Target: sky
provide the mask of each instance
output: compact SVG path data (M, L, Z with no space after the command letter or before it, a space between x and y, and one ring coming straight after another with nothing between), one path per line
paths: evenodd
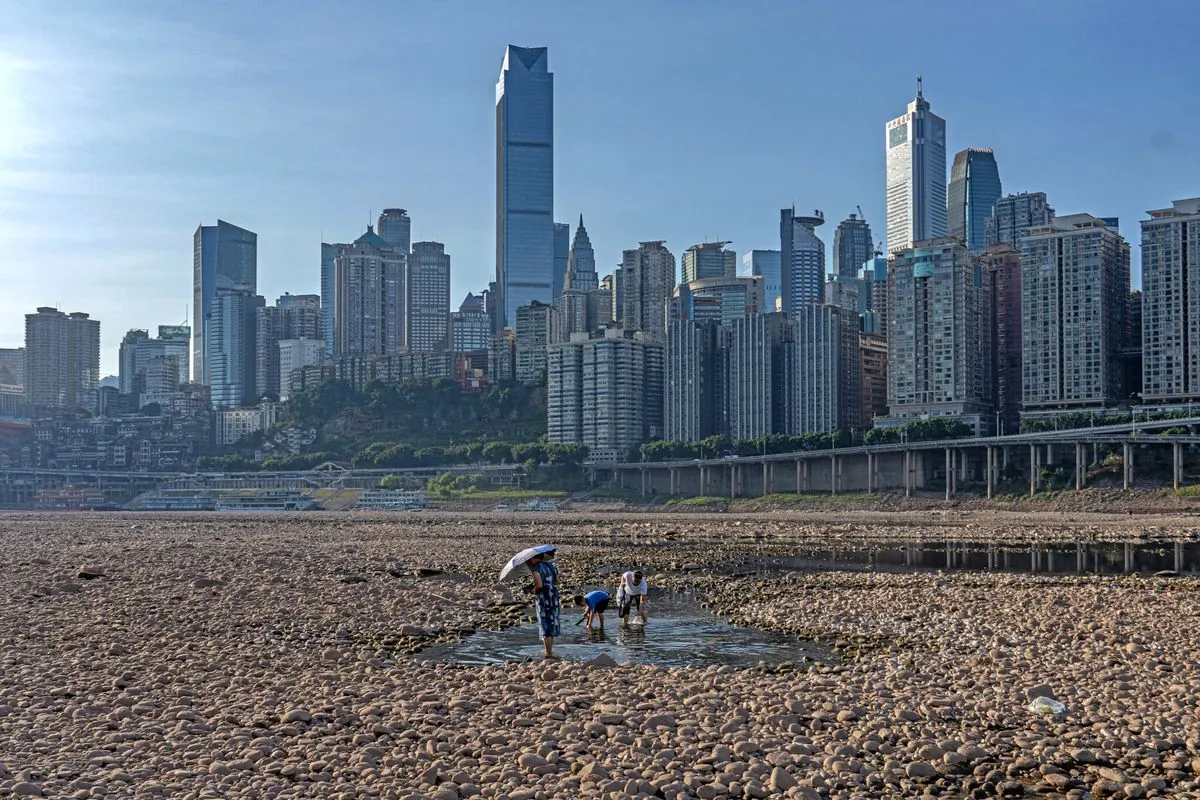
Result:
M89 313L102 322L102 375L117 372L117 345L127 329L179 323L191 312L193 230L221 218L258 233L258 291L271 302L283 292L318 293L320 241L352 241L384 206L409 209L415 240L441 240L452 257L452 307L495 276L495 86L506 44L547 47L555 82L555 207L560 222L584 217L603 275L640 241L663 239L677 257L692 243L723 238L737 251L778 248L779 208L823 209L827 223L819 231L831 250L835 224L860 206L879 241L884 237L884 123L905 111L920 72L933 111L947 120L948 154L969 146L994 148L1005 193L1044 190L1058 212L1118 216L1134 251L1134 284L1139 284L1137 220L1177 199L1200 196L1200 74L1193 55L1200 6L1189 0L1007 0L1003 4L945 1L819 3L808 0L615 0L591 4L476 0L392 2L113 0L9 0L0 29L0 347L22 345L25 314L45 305Z

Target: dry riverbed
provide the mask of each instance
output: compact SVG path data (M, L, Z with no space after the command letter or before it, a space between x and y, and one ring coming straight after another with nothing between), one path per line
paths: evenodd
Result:
M91 516L8 515L0 523L0 797L270 798L879 797L914 796L1200 797L1200 697L1196 637L1200 624L1200 581L1189 577L1059 577L978 573L797 572L735 577L738 559L794 553L807 542L948 538L995 542L1173 540L1196 535L1193 518L973 513L850 513L797 517L486 515ZM518 622L529 610L520 594L495 584L495 573L513 551L544 540L557 542L564 589L614 581L600 573L637 563L661 586L693 589L716 611L736 622L816 637L840 652L839 664L749 669L595 665L558 661L476 667L417 663L408 655L427 645ZM1051 695L1067 707L1060 717L1027 711L1033 695Z

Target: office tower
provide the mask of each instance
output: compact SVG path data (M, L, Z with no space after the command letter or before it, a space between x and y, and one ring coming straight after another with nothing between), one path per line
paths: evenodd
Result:
M823 214L819 210L810 216L796 216L795 209L781 209L780 233L781 237L781 305L783 313L791 315L800 307L809 303L820 303L822 288L826 272L824 243L816 234L815 228L824 223Z
M569 285L567 275L569 267L569 260L571 237L569 224L555 222L554 227L554 260L552 294L552 299L557 299Z
M498 305L496 329L515 325L516 309L536 301L548 304L553 302L555 256L553 154L553 74L548 71L547 48L526 48L509 45L506 50L496 91L497 179L496 257Z
M694 442L722 432L724 416L722 367L724 363L720 345L722 329L717 323L675 319L669 322L664 357L664 438L671 441Z
M735 251L726 251L723 247L731 242L707 242L694 245L688 248L682 256L682 282L716 278L733 278L737 272L737 259Z
M984 276L992 304L991 354L989 359L994 377L994 403L997 416L995 426L996 434L1001 435L1019 432L1023 377L1022 368L1022 272L1020 252L1010 244L998 243L987 247L982 255Z
M581 214L568 254L566 289L588 292L597 289L599 284L593 247Z
M139 407L147 404L139 397L148 391L146 385L162 385L152 380L146 381L147 370L156 369L168 362L175 364L178 373L173 381L175 386L188 382L190 374L189 365L191 346L191 327L184 325L158 325L157 338L151 338L146 330L131 330L123 337L119 350L119 390L121 394L137 396Z
M1200 198L1173 201L1172 207L1148 212L1150 219L1141 221L1142 296L1135 309L1141 313L1142 395L1145 401L1157 403L1191 403L1200 398ZM1131 323L1127 339L1132 343L1134 339Z
M341 243L321 243L321 291L322 333L325 349L325 361L330 361L335 357L336 307L336 259L339 251L348 245Z
M978 258L952 237L939 237L893 253L889 267L888 380L889 415L894 421L939 416L958 418L979 433L991 428L991 390L988 358L990 354L990 301Z
M0 348L0 385L20 388L24 387L25 359L25 348Z
M743 255L740 276L762 276L764 314L782 310L781 299L781 285L780 250L752 250Z
M623 308L620 320L625 330L642 331L651 337L665 338L667 311L667 303L675 286L676 266L675 258L662 241L640 242L637 249L624 251L622 264L617 275L617 295L623 294Z
M89 318L89 314L78 312L67 314L50 307L39 307L36 313L25 316L25 334L24 383L26 400L34 409L75 409L83 406L89 393L99 389L100 322Z
M543 381L546 368L546 359L547 347L564 339L562 316L552 306L536 301L528 305L518 308L516 315L516 380L523 382Z
M823 300L824 304L835 306L856 315L869 311L867 290L862 280L857 277L846 277L839 275L828 275L825 283L823 293Z
M587 315L589 323L589 329L593 330L607 326L613 323L613 293L602 286L587 292Z
M859 336L859 382L860 386L859 427L866 429L874 426L876 417L887 417L887 341L885 335L877 332L861 332Z
M775 433L785 433L790 427L790 398L794 390L793 367L786 348L794 339L795 326L784 314L772 314L738 317L725 328L726 377L724 400L727 417L728 435L735 441L753 439Z
M833 245L833 269L835 275L848 278L857 278L862 265L874 255L875 249L870 228L866 220L861 216L861 209L856 213L851 213L847 219L842 221L835 230Z
M135 381L133 396L136 401L136 408L140 409L153 404L165 410L169 410L181 384L178 356L164 356L160 355L147 358L141 367Z
M699 278L675 287L671 304L671 319L725 323L746 315L766 313L763 295L763 278L756 276L734 277Z
M491 328L483 296L468 293L457 311L450 314L451 349L458 353L487 351L491 340Z
M618 323L623 323L624 305L624 285L622 268L618 265L612 274L606 276L601 280L600 289L608 294L612 320Z
M568 341L549 347L547 403L548 439L553 443L582 443L589 449L589 458L602 462L624 460L631 448L662 435L663 401L663 344L638 332L609 328L593 336L577 333Z
M404 312L406 256L391 248L368 224L368 230L353 243L341 249L335 261L336 284L335 299L335 353L338 358L356 357L360 358L401 353L406 349Z
M257 312L266 304L262 297L245 291L219 289L209 306L206 360L213 406L217 408L230 408L255 404L261 398L257 394L257 376L256 330Z
M194 296L193 313L192 380L204 385L211 385L211 373L205 356L211 349L208 343L208 317L218 290L257 293L257 234L218 219L216 226L199 226L195 231L193 245Z
M562 321L563 335L564 339L575 333L585 333L591 330L589 318L589 293L568 288L554 300L554 307L559 314Z
M1049 206L1044 192L1027 192L999 197L985 225L985 243L988 245L1001 243L1008 244L1019 250L1022 238L1026 237L1032 228L1049 226L1055 215L1054 209Z
M1120 357L1129 287L1130 249L1126 241L1090 213L1054 217L1049 225L1032 229L1021 241L1022 292L1023 412L1096 409L1124 398Z
M286 294L278 298L274 306L263 306L256 309L255 340L255 384L254 401L263 397L282 398L283 392L279 342L287 340L309 340L323 343L322 337L324 328L321 311L321 298L317 295L296 295Z
M320 366L324 360L324 343L321 339L290 338L281 340L277 343L279 380L278 397L281 402L287 401L293 393L301 389L303 368Z
M951 167L951 177L947 194L948 235L965 243L972 252L982 252L986 244L987 221L992 218L996 201L1001 198L1001 183L993 151L989 148L967 148L956 154Z
M914 242L946 236L948 231L946 185L946 122L931 112L930 105L923 97L921 80L918 76L916 98L908 106L906 113L886 124L887 248L890 253L911 248Z
M407 256L411 249L411 220L405 209L392 208L384 209L377 219L376 232L396 253Z
M830 432L857 427L859 422L859 330L858 315L856 308L844 309L830 304L807 304L799 309L791 322L794 329L790 352L790 383L793 388L787 397L789 420L787 432L798 435Z
M405 319L408 327L407 340L409 351L415 353L445 351L448 345L450 304L451 256L445 253L443 244L436 242L418 242L413 244L411 253L408 257L407 284Z

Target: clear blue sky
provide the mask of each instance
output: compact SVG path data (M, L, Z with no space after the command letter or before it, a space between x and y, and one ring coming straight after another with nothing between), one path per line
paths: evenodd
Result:
M919 71L934 111L947 119L950 153L971 145L994 147L1005 191L1045 190L1057 211L1118 215L1137 256L1137 223L1144 211L1200 194L1200 73L1194 56L1200 6L1190 0L1009 0L1005 2L714 2L396 2L85 0L7 3L0 32L0 347L23 342L23 315L41 304L86 311L103 322L102 373L116 373L116 347L126 329L181 322L191 302L193 230L220 217L259 233L259 290L270 302L281 292L318 292L319 242L351 239L385 205L409 209L415 238L444 241L453 258L453 306L469 290L482 290L494 272L494 89L505 45L548 46L556 83L556 218L573 222L583 211L603 274L640 240L665 239L675 254L703 239L728 238L736 251L777 247L779 208L824 209L828 245L836 222L860 204L879 238L884 226L884 122L904 111Z

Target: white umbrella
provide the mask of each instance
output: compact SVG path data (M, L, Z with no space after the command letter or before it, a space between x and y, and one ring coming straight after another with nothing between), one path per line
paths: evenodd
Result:
M513 556L500 572L500 581L504 581L512 574L515 568L524 564L535 556L556 550L556 546L547 544L545 545L538 545L524 550Z

